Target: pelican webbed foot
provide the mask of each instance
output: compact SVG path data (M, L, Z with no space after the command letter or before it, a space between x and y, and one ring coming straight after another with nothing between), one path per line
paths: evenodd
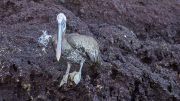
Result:
M70 80L74 82L76 85L80 82L81 78L81 73L80 73L76 71L73 72L69 74L70 78Z
M66 83L67 83L69 77L69 73L71 66L71 65L68 61L67 64L68 65L67 68L66 73L63 77L63 79L62 79L60 84L59 87L60 87Z
M79 83L81 79L81 74L83 65L85 61L86 60L82 60L80 64L80 68L78 72L75 71L71 73L70 73L69 77L70 75L70 80L74 82L76 85L79 84Z
M61 81L61 82L59 86L60 88L63 84L67 83L68 77L69 77L69 73L68 73L64 75L62 80Z

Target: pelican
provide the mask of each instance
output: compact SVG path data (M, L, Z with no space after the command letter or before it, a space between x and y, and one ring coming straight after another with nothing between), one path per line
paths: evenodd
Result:
M67 62L67 68L66 72L61 81L59 86L61 87L64 84L70 79L72 81L77 85L80 82L81 78L81 74L83 65L85 61L90 61L91 63L98 64L100 63L100 53L98 44L96 40L92 37L84 35L81 35L77 33L65 34L66 30L66 21L67 21L66 17L63 13L59 13L57 16L58 28L58 33L54 36L53 37L53 44L55 47L56 57L57 61L59 61L61 57ZM69 74L72 63L80 64L80 68L79 71L75 71Z

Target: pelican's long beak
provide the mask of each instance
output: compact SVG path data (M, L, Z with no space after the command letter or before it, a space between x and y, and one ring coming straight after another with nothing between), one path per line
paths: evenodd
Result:
M63 34L61 25L62 24L58 23L58 29L57 38L57 42L56 53L56 57L57 61L59 61L61 56L61 52L62 42L62 34Z

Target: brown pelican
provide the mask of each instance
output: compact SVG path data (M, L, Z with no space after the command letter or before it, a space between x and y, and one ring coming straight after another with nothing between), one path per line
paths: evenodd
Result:
M55 47L57 61L59 61L61 57L67 61L67 68L65 76L64 74L62 81L61 79L60 88L63 84L67 83L68 79L72 80L76 84L78 84L80 81L81 77L81 73L83 65L85 61L89 61L93 63L100 63L100 53L98 44L96 40L92 37L84 35L81 35L77 33L65 34L66 28L66 20L67 22L66 16L62 13L61 13L57 15L58 27L58 33L53 38L53 43ZM71 67L71 63L75 63L80 64L80 68L78 72L75 71L71 73L69 73Z

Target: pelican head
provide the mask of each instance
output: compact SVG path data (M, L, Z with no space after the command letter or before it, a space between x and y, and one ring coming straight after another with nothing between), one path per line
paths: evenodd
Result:
M56 58L58 62L59 61L61 56L61 52L62 42L63 34L65 34L66 28L66 17L63 13L59 13L57 16L58 26L57 40L56 54Z

